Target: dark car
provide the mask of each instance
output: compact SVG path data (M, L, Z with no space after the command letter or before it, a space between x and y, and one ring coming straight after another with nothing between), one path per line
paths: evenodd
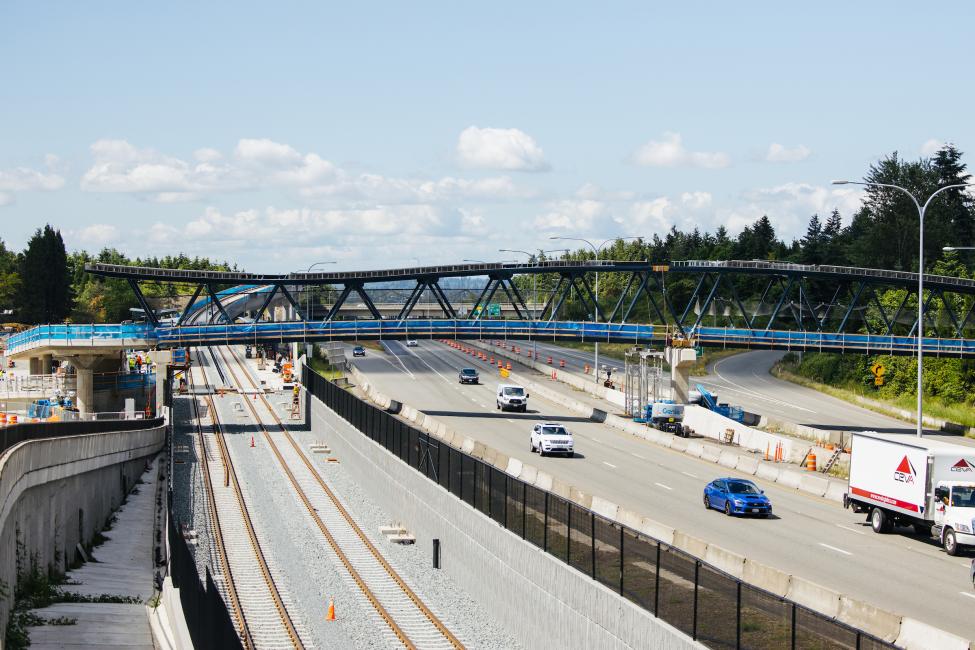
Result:
M459 373L459 382L462 384L479 384L479 375L476 369L472 368L462 368Z
M749 480L728 477L714 480L704 488L703 502L706 508L722 510L728 515L743 514L753 514L767 517L772 514L772 504L762 490Z
M366 356L366 352L364 346L355 346L353 349L353 357L362 357Z

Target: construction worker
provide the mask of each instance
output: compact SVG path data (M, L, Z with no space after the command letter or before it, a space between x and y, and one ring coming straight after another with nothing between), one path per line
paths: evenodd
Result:
M135 372L135 357L131 355L128 356L128 361L129 371L131 372Z

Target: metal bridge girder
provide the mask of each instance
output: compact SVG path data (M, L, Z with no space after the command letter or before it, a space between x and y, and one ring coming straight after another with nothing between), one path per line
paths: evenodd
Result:
M191 310L199 296L204 289L204 285L200 284L197 285L195 290L177 322L177 325L183 325Z
M229 316L213 289L211 284L207 283L206 288L207 292L212 302L216 305L219 312L224 319L226 323L230 324L234 321Z

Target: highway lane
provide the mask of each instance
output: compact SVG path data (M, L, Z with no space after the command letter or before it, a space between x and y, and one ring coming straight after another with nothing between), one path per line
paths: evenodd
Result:
M784 353L779 351L752 351L722 359L714 364L709 375L698 379L706 388L718 391L721 400L740 405L747 411L766 415L790 422L827 430L840 431L857 431L866 430L913 435L916 430L914 424L875 412L821 392L780 379L769 374L769 370ZM926 428L926 435L950 442L969 445L975 444L971 439Z
M374 353L356 362L382 392L443 420L446 424L511 456L533 464L588 493L600 495L624 507L748 557L899 613L906 614L968 637L975 637L975 624L968 615L972 593L966 558L950 558L932 543L907 535L874 535L860 517L835 504L758 480L774 502L778 520L737 520L703 508L701 501L703 484L718 475L742 475L622 433L604 425L585 421L555 404L533 395L528 414L498 412L495 407L496 371L442 344L424 341L415 349L396 342L387 343L392 355ZM575 437L579 458L540 458L528 450L530 425L541 420L557 420L568 423ZM460 386L456 372L465 365L479 366L484 386Z

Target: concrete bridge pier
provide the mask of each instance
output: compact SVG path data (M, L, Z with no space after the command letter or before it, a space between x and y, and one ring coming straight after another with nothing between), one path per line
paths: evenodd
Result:
M665 352L665 358L671 369L672 398L677 402L686 404L689 400L689 385L690 369L696 360L697 356L696 350L692 348L680 348L666 347Z

